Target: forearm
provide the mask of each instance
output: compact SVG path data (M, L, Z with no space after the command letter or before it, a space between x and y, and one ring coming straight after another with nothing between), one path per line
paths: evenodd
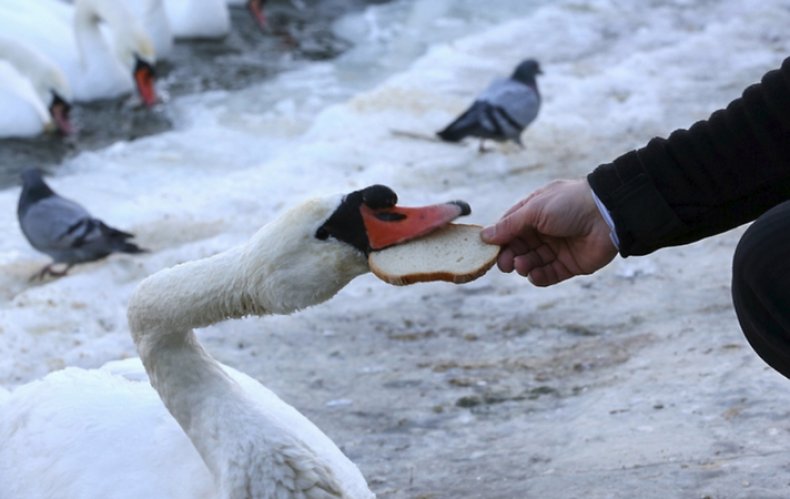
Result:
M609 164L599 166L588 178L590 185L609 211L616 226L622 256L647 254L662 247L689 243L727 230L754 219L773 206L790 197L790 57L779 70L766 74L761 83L751 86L725 109L716 112L707 120L696 123L688 130L678 130L665 139L653 139L644 148L627 153Z

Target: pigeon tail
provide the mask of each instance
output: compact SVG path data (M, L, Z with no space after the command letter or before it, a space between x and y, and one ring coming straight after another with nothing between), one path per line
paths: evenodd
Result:
M121 241L113 245L115 246L112 248L117 252L133 254L146 253L148 252L148 250L140 247L133 243L126 241Z
M101 233L110 245L112 251L132 254L148 252L147 250L142 248L131 242L127 241L127 239L134 238L133 234L114 228L107 225L102 221L98 221Z
M477 134L481 128L478 117L484 104L480 102L475 102L470 108L437 134L443 140L449 142L457 142L468 136Z

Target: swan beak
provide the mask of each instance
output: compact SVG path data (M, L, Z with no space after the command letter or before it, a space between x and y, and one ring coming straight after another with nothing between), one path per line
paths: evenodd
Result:
M49 108L50 114L57 128L61 134L66 135L73 133L73 128L69 119L70 105L55 93L53 101Z
M411 240L418 238L444 226L460 216L469 214L471 210L468 204L462 201L453 201L448 203L414 208L401 207L395 206L375 209L363 204L360 209L367 234L370 248L373 251L379 250Z
M261 31L266 31L268 27L268 22L263 10L263 5L265 2L265 0L247 0L247 8Z
M155 77L155 73L153 67L148 63L138 58L136 64L134 71L134 79L139 93L144 103L148 108L154 105L157 99L154 85Z

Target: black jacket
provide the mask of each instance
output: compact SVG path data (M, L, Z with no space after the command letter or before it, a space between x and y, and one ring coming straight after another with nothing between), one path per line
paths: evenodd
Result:
M688 130L677 130L666 139L654 138L643 148L627 153L608 164L601 165L587 176L591 187L611 213L620 243L621 256L648 254L662 247L685 244L725 231L755 219L766 210L790 198L790 58L786 58L780 69L767 73L759 84L751 85L725 109L714 112L708 120L697 122Z

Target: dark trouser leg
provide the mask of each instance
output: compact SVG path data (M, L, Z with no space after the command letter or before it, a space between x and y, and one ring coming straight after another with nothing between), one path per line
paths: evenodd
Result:
M734 305L741 327L752 347L765 362L785 376L790 378L790 200L775 207L762 215L747 229L739 243L734 256L732 290Z

